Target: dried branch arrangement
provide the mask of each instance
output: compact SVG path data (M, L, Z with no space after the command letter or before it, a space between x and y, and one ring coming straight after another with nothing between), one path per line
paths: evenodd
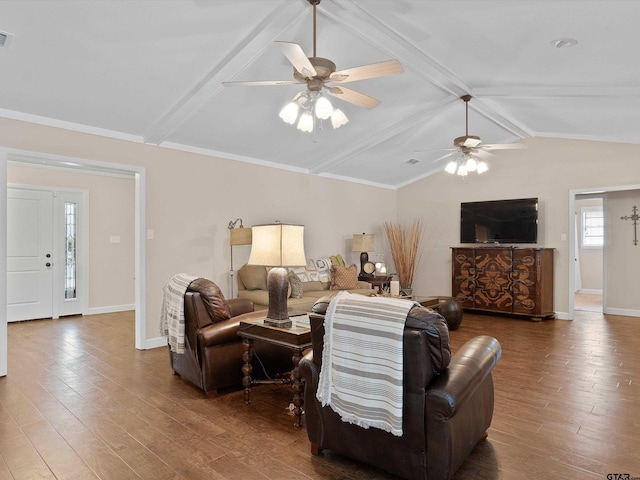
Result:
M389 221L385 222L384 226L399 279L401 288L410 288L413 282L414 271L416 264L421 240L424 229L422 219L415 219L414 221L405 223L397 221L393 222Z

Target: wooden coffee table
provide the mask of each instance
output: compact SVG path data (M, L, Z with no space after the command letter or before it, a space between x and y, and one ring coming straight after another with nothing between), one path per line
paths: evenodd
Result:
M296 427L301 427L301 419L303 399L301 392L301 384L298 364L305 350L311 347L311 331L309 326L298 326L294 316L292 328L281 328L264 324L266 311L262 312L255 312L240 320L238 335L242 337L244 350L242 356L244 363L242 367L244 392L244 401L247 406L250 402L251 386L262 383L269 383L292 384L294 393L293 400ZM290 349L293 353L292 358L293 368L289 378L270 380L256 380L251 377L252 369L251 361L253 356L253 344L254 340L262 341Z

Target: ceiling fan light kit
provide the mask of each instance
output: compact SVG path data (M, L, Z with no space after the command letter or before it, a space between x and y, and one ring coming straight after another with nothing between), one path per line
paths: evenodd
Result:
M299 44L280 41L276 42L293 67L293 80L261 81L245 81L223 82L224 86L260 86L306 84L307 89L299 93L279 111L279 117L286 123L297 126L302 132L313 132L318 118L320 126L323 120L331 120L331 126L336 129L350 121L342 110L334 107L328 99L324 96L323 92L360 107L371 109L376 107L380 102L376 99L352 89L327 85L332 82L345 83L400 73L404 70L402 66L396 59L337 71L334 61L316 56L316 8L321 0L307 0L313 7L313 56L307 57Z
M298 94L280 110L279 116L284 122L293 125L297 123L297 128L304 132L313 132L316 120L326 120L331 119L331 125L335 130L349 121L343 111L338 108L334 108L329 100L319 91L305 91ZM298 119L298 116L301 109L304 110Z

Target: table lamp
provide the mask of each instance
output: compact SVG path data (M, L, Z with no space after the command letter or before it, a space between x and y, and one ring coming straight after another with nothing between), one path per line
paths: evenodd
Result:
M364 270L364 266L368 261L369 259L367 251L373 251L374 247L375 235L362 233L363 234L354 234L352 242L352 252L361 252L360 257L361 268L360 271L360 275L365 276L372 276L371 273L367 274Z
M252 246L248 264L272 267L267 276L267 284L269 301L267 317L264 324L285 328L291 327L292 322L289 318L287 307L287 301L289 284L286 267L302 266L307 265L304 250L304 226L299 225L277 224L258 225L252 227Z

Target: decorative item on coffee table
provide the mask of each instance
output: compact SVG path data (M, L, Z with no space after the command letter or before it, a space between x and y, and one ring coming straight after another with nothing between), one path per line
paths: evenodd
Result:
M411 222L389 221L385 222L384 226L399 280L401 293L405 295L411 295L414 270L420 253L421 241L423 233L423 223L421 219L416 219Z

